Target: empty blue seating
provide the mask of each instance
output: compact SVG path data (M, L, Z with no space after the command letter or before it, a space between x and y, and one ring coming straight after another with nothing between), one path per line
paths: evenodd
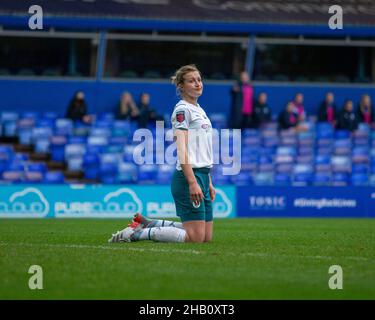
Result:
M23 118L25 119L20 119L17 124L17 130L19 139L19 143L23 145L31 145L32 143L32 136L33 128L35 121L33 118Z
M274 176L274 185L279 186L286 186L290 185L291 179L290 174L288 173L276 173Z
M256 174L253 176L254 185L261 186L266 186L273 185L274 183L274 174L272 173L261 172Z
M14 112L8 112L6 111L1 113L1 117L2 131L2 135L6 137L16 137L17 135L17 122L19 118L19 117L18 113Z
M230 176L231 178L231 182L239 186L243 186L252 184L252 177L250 173L245 171L241 171L239 174Z
M310 185L313 181L313 177L314 169L312 165L310 164L298 164L293 167L293 180L292 184L298 186L303 186Z
M351 184L355 186L367 186L369 183L369 177L367 173L355 173L351 175Z
M338 173L333 173L332 178L332 185L335 186L345 186L349 185L349 174L347 173L340 172Z
M45 163L28 163L25 165L26 169L24 173L24 182L27 183L39 183L43 182L44 176L47 171L47 167Z
M355 147L352 152L352 162L355 163L368 163L370 159L369 154L369 148L365 146L366 147Z
M55 122L55 130L54 134L57 135L63 135L67 136L72 134L73 130L73 122L71 119L61 118L57 118Z
M351 152L352 145L350 139L339 139L334 142L333 151L335 155L349 155Z
M44 181L43 182L47 184L63 184L65 180L64 175L62 172L58 171L51 171L46 173L44 177Z
M331 159L331 164L333 172L337 172L337 173L341 172L342 173L346 173L351 172L351 160L349 157L345 156L333 156Z
M157 175L158 167L157 165L147 164L139 166L138 167L138 179L139 183L143 184L147 183L148 184L153 183L155 180Z
M175 166L173 165L163 164L165 165L160 165L158 168L157 174L156 181L158 184L170 184L175 170Z
M219 129L223 129L227 128L227 115L222 113L214 113L209 115L210 120L212 124L213 128Z
M96 153L90 153L88 152L84 154L83 161L83 165L84 177L87 179L94 180L98 179L99 173L99 155Z
M314 175L313 180L313 184L317 186L326 186L330 185L331 181L331 173L325 172L316 172Z
M68 170L73 171L82 171L83 157L86 151L86 146L83 144L68 144L66 145L65 146L65 152L64 150L65 161L67 164Z
M318 140L321 139L333 138L334 134L334 130L331 124L329 123L321 122L316 124L316 136Z
M349 139L350 137L350 132L347 130L336 130L335 133L335 138L340 140L341 139Z
M46 153L50 152L50 148L52 132L52 128L50 127L34 127L32 133L32 144L33 142L35 152L40 153Z
M51 150L51 158L53 161L62 162L65 160L65 146L67 142L67 138L64 136L52 136L51 138L51 142L50 146Z

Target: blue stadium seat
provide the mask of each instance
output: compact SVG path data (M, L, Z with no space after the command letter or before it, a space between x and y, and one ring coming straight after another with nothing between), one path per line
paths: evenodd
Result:
M367 173L353 173L351 177L351 184L354 186L367 186L369 183L369 177Z
M106 184L114 184L118 183L118 166L114 163L102 163L101 165L100 163L99 178L101 183Z
M235 175L230 176L231 182L238 186L242 186L251 185L252 183L252 177L250 173L245 171L241 171L241 172Z
M13 159L16 161L21 162L25 162L29 160L29 155L25 153L17 152L16 154L15 152Z
M87 137L83 136L79 136L73 135L74 136L69 136L68 139L68 144L75 144L86 145L87 143Z
M2 180L9 183L14 184L22 183L24 178L24 172L22 171L15 171L7 170L2 173Z
M146 164L144 165L138 166L138 180L140 184L151 184L155 182L157 174L158 169L157 165L150 164Z
M345 156L333 156L331 159L331 161L332 171L338 173L346 173L351 172L351 161L349 157Z
M370 151L368 147L355 147L352 152L352 162L355 163L369 163L370 158L369 157L369 153Z
M371 186L375 186L375 174L371 174L373 175L370 175L369 179L369 183Z
M274 184L274 175L273 173L269 173L262 172L255 174L253 178L254 184L254 185L261 186L269 186Z
M32 142L34 146L34 151L37 153L48 153L50 152L50 148L52 132L52 128L50 127L34 127L32 133Z
M331 183L331 173L323 172L316 172L313 178L313 184L317 186L329 186Z
M99 155L96 153L92 153L86 152L83 158L83 165L84 177L87 179L94 180L98 179L99 173Z
M328 155L330 156L333 152L333 147L320 147L316 149L316 154L319 155Z
M59 114L56 112L51 111L43 113L42 118L42 119L46 119L54 121L58 118L59 118Z
M47 167L45 163L43 162L31 162L26 164L26 171L31 172L42 172L40 173L45 174L47 171Z
M31 145L32 143L32 135L34 124L35 124L35 120L31 118L23 118L25 119L20 119L17 124L17 132L19 139L19 143L22 145Z
M314 148L311 146L299 146L297 150L297 155L302 156L313 156L315 152Z
M277 186L289 186L291 182L290 174L288 173L276 173L274 176L274 182L273 184Z
M159 184L170 184L173 175L175 170L175 166L166 164L162 164L164 165L159 165L156 179L156 183Z
M37 171L28 171L24 172L24 177L22 182L28 184L36 184L44 182L44 176L43 172Z
M137 167L135 164L131 163L120 162L118 166L118 182L121 183L134 183L137 181L138 171Z
M279 138L276 136L271 136L267 137L263 137L262 142L262 144L265 148L273 150L274 149L279 145Z
M350 139L339 139L334 142L333 151L335 155L350 155L352 146L351 141Z
M73 122L71 119L61 118L57 118L55 122L55 127L54 134L57 135L63 135L67 136L72 134L73 132Z
M342 173L334 173L332 176L332 186L345 186L349 185L349 175L348 173L344 173L340 172Z
M341 139L350 139L350 131L341 129L340 130L336 130L335 133L335 138L340 140Z
M33 111L25 111L21 113L20 118L21 119L29 119L34 120L34 122L38 120L40 116L41 115L37 112Z
M295 158L296 154L296 148L291 146L289 147L283 146L279 146L276 151L275 162L277 164L289 163L288 164L294 163Z
M123 158L124 162L133 163L134 163L133 155L135 147L134 145L126 145L124 148Z
M213 113L209 115L209 118L212 124L213 128L218 129L218 130L227 128L227 115L226 115L222 113Z
M334 130L331 124L327 122L320 122L316 124L316 137L318 140L321 139L332 139L334 135Z
M63 184L65 180L64 175L62 172L58 171L51 171L46 173L44 177L44 181L43 182L47 184Z
M2 135L5 137L16 137L17 133L17 122L19 118L19 114L15 112L11 112L5 111L1 113Z
M81 171L82 169L83 161L83 157L86 151L86 146L83 144L67 144L65 147L65 161L67 165L69 171Z
M67 138L64 136L52 136L51 139L50 149L51 151L51 159L54 161L60 162L64 162L65 158L65 146L67 142Z
M295 160L296 160L296 163L305 164L312 164L314 162L314 158L313 154L309 153L311 154L302 155L298 155Z
M5 171L8 167L9 163L12 161L13 155L13 149L11 148L13 147L0 145L0 174Z
M110 137L112 133L110 127L93 127L90 132L89 140L92 137L103 137L108 138Z
M115 117L114 113L110 112L103 112L105 113L101 113L98 115L97 122L95 124L96 126L98 121L109 121L113 123L114 120L115 122Z
M312 165L310 164L296 164L293 168L293 185L303 186L311 184L313 180L313 176L314 170Z

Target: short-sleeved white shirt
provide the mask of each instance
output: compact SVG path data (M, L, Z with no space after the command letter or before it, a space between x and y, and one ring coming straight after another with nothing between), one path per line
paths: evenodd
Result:
M188 130L188 152L189 164L191 164L192 168L201 168L205 167L211 168L213 165L212 131L212 125L204 110L198 105L191 104L184 100L180 100L176 105L172 114L171 119L172 127L174 132L179 129L182 130ZM176 170L182 170L180 162L177 156Z

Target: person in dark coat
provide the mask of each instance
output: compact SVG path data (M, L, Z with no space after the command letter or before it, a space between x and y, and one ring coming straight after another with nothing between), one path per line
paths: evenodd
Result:
M150 124L155 124L155 121L162 120L164 120L163 117L159 116L155 110L150 104L150 95L147 93L142 93L140 97L139 110L139 114L138 123L140 128L145 128Z
M232 87L231 92L232 103L231 105L230 124L232 128L247 128L252 126L253 102L253 88L250 83L250 78L247 72L243 71L240 75L240 80Z
M286 106L286 108L279 114L278 121L279 125L279 129L284 130L297 127L299 122L299 115L298 115L292 102L289 102Z
M271 121L272 115L271 116L271 111L267 102L267 97L266 93L262 92L263 93L260 93L254 107L253 118L253 126L254 128L258 128L263 124Z
M83 92L81 91L77 91L71 100L68 107L65 117L71 119L75 121L80 121L88 123L91 121L91 117L87 114L87 109L88 111L87 105L85 101L85 96Z
M334 103L334 96L332 92L327 92L325 96L325 100L321 102L318 112L318 122L328 122L335 126L337 122L337 111L336 106Z
M355 131L358 127L358 117L357 113L354 112L353 103L351 100L346 100L344 104L343 110L341 112L339 118L338 125L338 129L342 129L351 131Z

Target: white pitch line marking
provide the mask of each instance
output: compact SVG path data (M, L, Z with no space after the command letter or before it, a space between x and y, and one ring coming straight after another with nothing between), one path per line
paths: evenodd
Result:
M146 252L173 253L177 253L192 254L196 255L203 254L209 255L211 253L215 253L217 252L203 251L194 250L188 249L179 249L147 248L137 248L124 245L123 247L115 246L94 245L66 244L48 244L26 243L10 243L0 242L0 246L8 246L31 247L47 247L81 249L97 249L104 250L123 251ZM304 258L316 260L322 260L345 259L357 261L374 261L374 259L358 256L359 257L347 256L338 257L330 256L322 256L318 255L314 256L310 255L302 256L304 255L293 255L273 254L257 252L246 252L238 253L228 252L226 253L220 253L224 255L235 256L265 257L263 258L271 257L294 258Z

